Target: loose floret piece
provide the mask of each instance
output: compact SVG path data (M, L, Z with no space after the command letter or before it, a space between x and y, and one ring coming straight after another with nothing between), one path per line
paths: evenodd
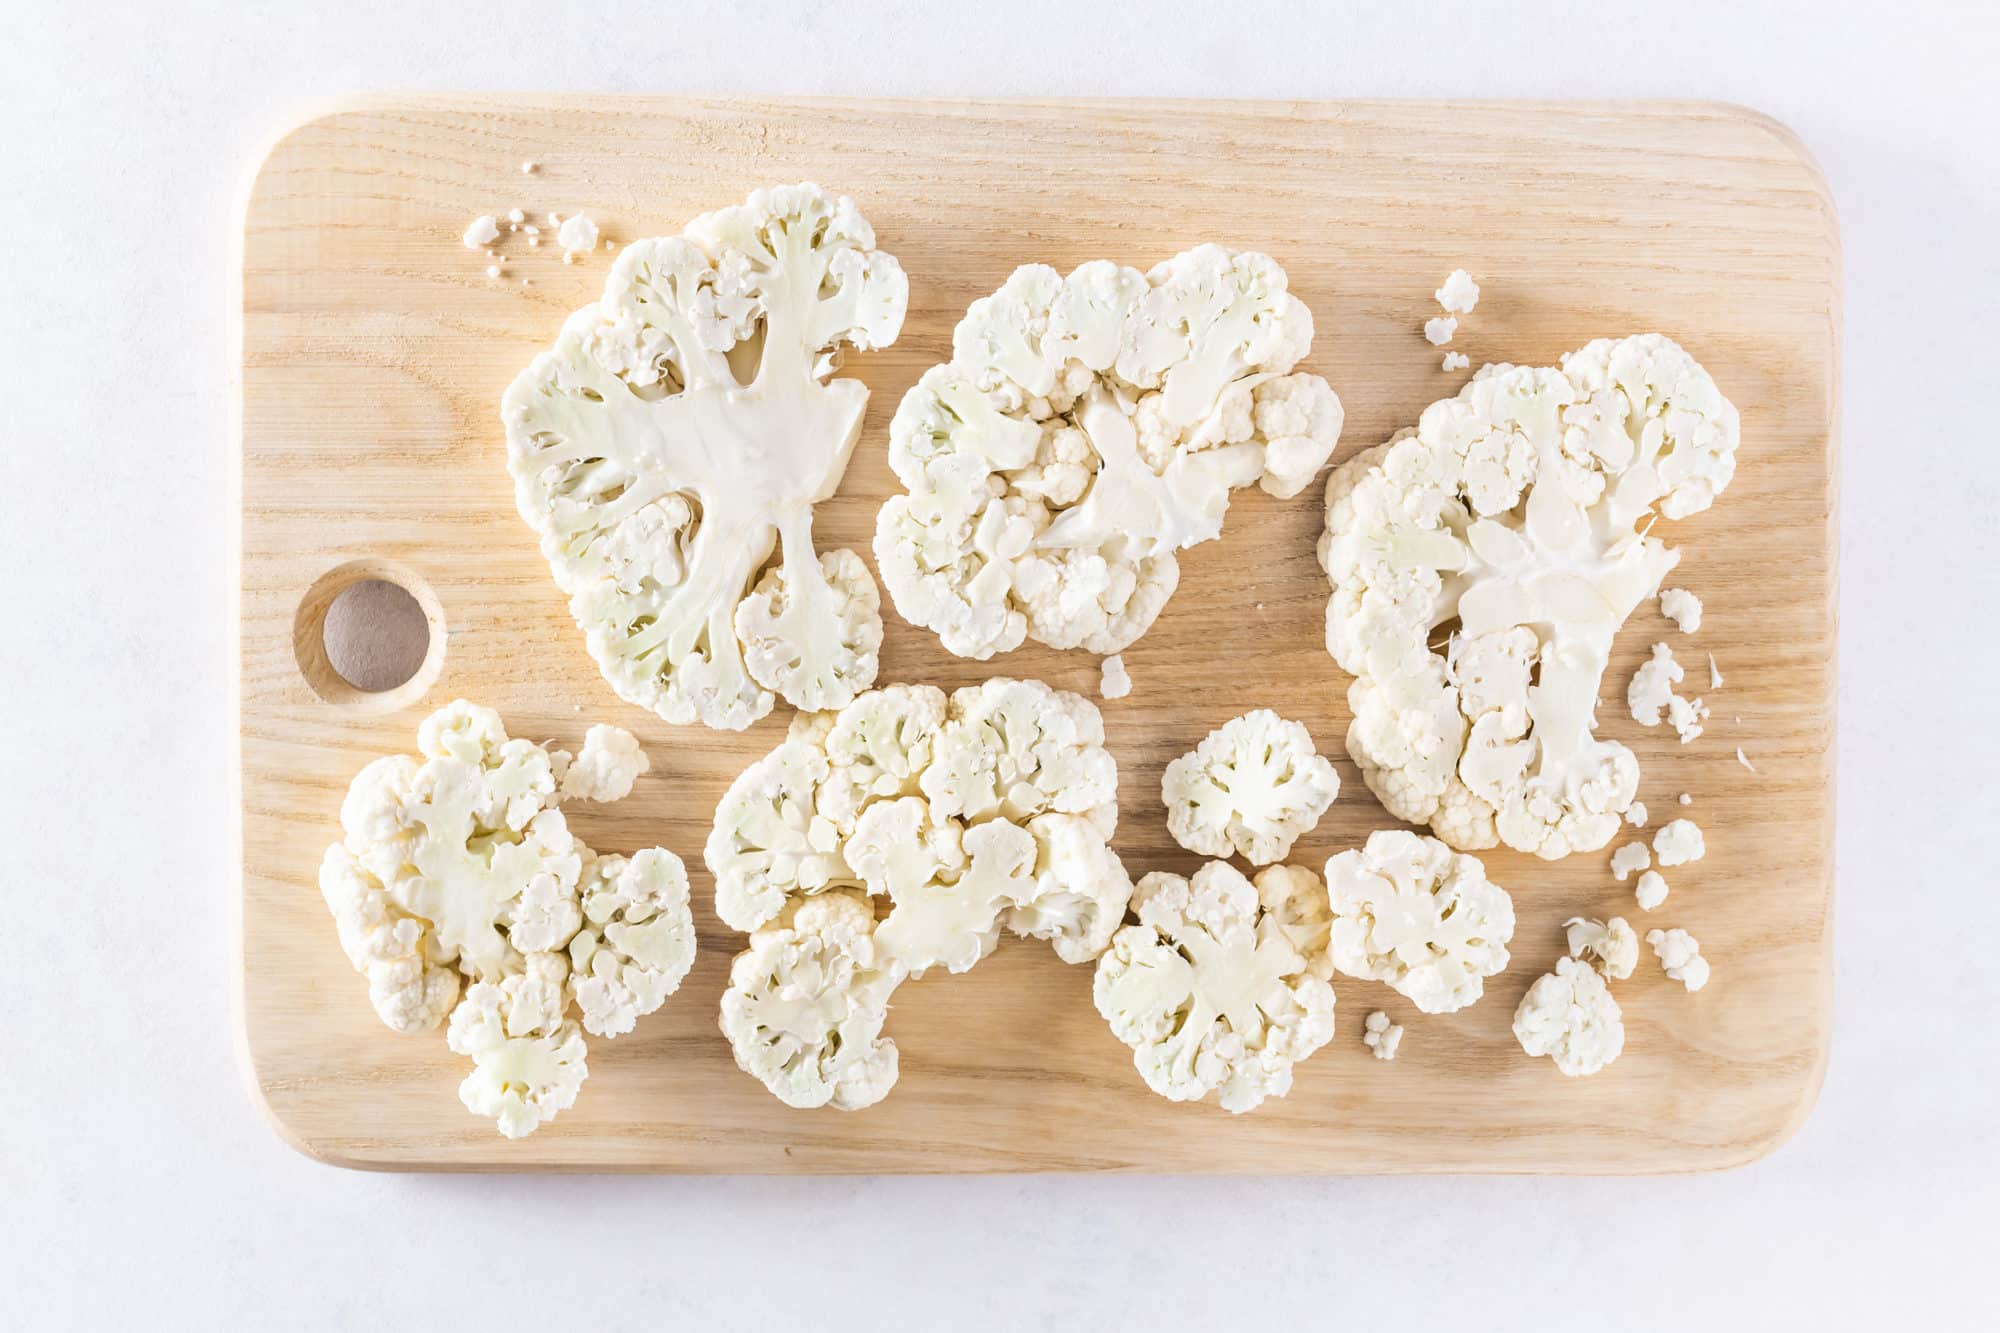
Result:
M660 1006L687 972L695 950L685 870L674 854L654 847L627 858L599 856L569 833L560 801L618 799L647 762L631 735L613 727L592 727L581 757L507 736L498 714L460 699L430 716L418 729L419 758L396 756L373 761L354 778L340 812L345 838L326 850L319 881L350 962L368 978L371 1001L386 1025L404 1032L434 1029L451 1015L451 1048L474 1055L480 1067L460 1091L468 1107L498 1120L504 1133L517 1138L571 1103L584 1074L583 1040L568 1011L573 1001L589 1032L614 1037Z
M1649 335L1589 344L1554 369L1486 365L1459 394L1427 407L1417 426L1333 471L1319 556L1335 589L1326 614L1328 650L1351 675L1348 747L1372 790L1397 818L1426 824L1461 850L1505 844L1550 859L1607 845L1636 795L1639 765L1629 749L1594 735L1594 707L1616 631L1679 559L1649 530L1657 518L1679 519L1708 507L1734 474L1738 415L1700 366L1668 339ZM1431 646L1456 619L1443 652Z
M1736 758L1740 766L1754 774L1759 772L1747 757L1742 749L1738 747L1735 752Z
M1443 346L1451 342L1456 330L1458 321L1452 316L1430 318L1424 322L1423 332L1427 341L1434 346Z
M1379 1060L1394 1060L1404 1033L1404 1026L1391 1023L1386 1012L1378 1010L1370 1013L1366 1018L1363 1038L1364 1044Z
M482 215L475 218L467 227L462 237L462 242L467 249L483 249L499 237L499 228L494 217L490 215Z
M1710 978L1710 964L1700 955L1698 942L1683 929L1662 930L1655 929L1647 933L1646 940L1669 977L1682 983L1688 992L1700 991Z
M1672 867L1700 860L1705 854L1705 840L1699 827L1690 820L1683 818L1669 822L1656 833L1652 846L1661 866Z
M1701 623L1703 607L1699 598L1690 591L1679 588L1670 588L1659 593L1659 604L1662 615L1674 623L1682 633L1691 635L1698 631Z
M1623 883L1634 873L1647 870L1652 865L1652 855L1643 841L1636 841L1625 844L1615 851L1611 859L1611 868L1616 882Z
M1143 635L1178 584L1177 551L1219 537L1232 490L1254 483L1279 498L1298 494L1330 456L1343 422L1339 400L1322 377L1293 371L1312 345L1313 319L1272 259L1207 244L1143 272L1102 261L1085 264L1066 277L1040 264L1019 268L998 291L973 303L955 331L951 362L931 368L905 396L891 424L889 461L909 493L891 498L879 513L874 548L884 581L904 618L937 632L948 651L978 660L1015 648L1028 636L1053 647L1117 654Z
M1721 689L1724 683L1724 678L1718 667L1717 661L1713 653L1708 653L1707 658L1711 691Z
M1575 916L1564 923L1568 953L1575 958L1594 957L1606 978L1622 980L1630 976L1638 958L1639 937L1623 918L1613 916L1606 923Z
M1640 876L1635 889L1635 900L1641 910L1650 911L1655 909L1665 901L1669 892L1669 885L1663 876L1656 871L1648 870Z
M1613 1062L1623 1049L1624 1035L1621 1012L1599 972L1588 964L1566 956L1558 960L1554 971L1535 980L1516 1010L1512 1029L1525 1052L1532 1056L1550 1056L1564 1076L1589 1076Z
M584 214L577 214L562 221L557 232L557 242L565 252L566 259L570 254L588 252L596 247L600 231L594 221Z
M1650 815L1646 803L1634 801L1627 809L1624 816L1626 823L1635 828L1644 828Z
M1198 1100L1217 1090L1223 1109L1241 1113L1290 1090L1294 1065L1331 1040L1334 1024L1334 991L1283 926L1279 912L1298 892L1299 881L1267 868L1254 883L1225 862L1208 862L1191 879L1155 871L1141 879L1131 902L1139 923L1119 930L1098 965L1094 988L1096 1006L1118 1038L1134 1050L1134 1063L1150 1088L1173 1101Z
M1678 803L1684 807L1692 805L1693 799L1690 793L1682 792L1678 798Z
M799 716L783 744L742 772L718 806L704 858L715 878L717 915L753 936L724 999L724 1021L742 1065L792 1105L862 1106L886 1094L895 1077L895 1047L882 1038L844 1092L841 1074L824 1072L858 1031L877 1044L891 991L934 967L963 973L993 951L1003 930L1046 940L1066 962L1088 962L1102 952L1126 913L1132 883L1108 841L1116 826L1116 765L1104 747L1102 719L1090 702L1036 682L996 679L946 695L934 687L896 685L864 693L838 712ZM803 1009L776 972L799 958L813 970ZM815 914L806 908L823 900L838 900Z
M1684 678L1684 670L1673 657L1670 647L1662 642L1654 645L1649 659L1638 668L1628 688L1627 701L1630 715L1643 726L1652 727L1660 725L1663 713L1676 697L1672 687Z
M1101 662L1100 696L1108 700L1122 699L1131 693L1132 683L1122 656L1114 653Z
M1466 270L1454 269L1434 295L1437 302L1447 313L1468 314L1474 310L1480 295L1480 288Z
M1464 370L1470 368L1470 358L1464 353L1453 351L1447 351L1443 356L1441 366L1442 370L1449 373Z
M870 351L895 340L907 305L907 279L850 200L801 185L754 192L747 203L696 218L681 236L636 241L619 252L599 301L573 314L556 341L512 383L502 407L518 509L533 529L599 667L620 696L673 722L741 729L769 711L777 694L802 710L838 709L874 680L881 637L879 594L859 556L844 550L814 553L812 507L835 492L857 439L868 394L860 381L833 377L842 345Z
M1484 979L1505 969L1515 920L1511 896L1488 880L1478 858L1454 852L1441 841L1398 829L1373 832L1363 849L1340 852L1326 863L1326 881L1334 919L1329 948L1334 967L1348 976L1384 981L1427 1013L1445 1013L1464 1008L1481 998Z
M1236 717L1210 733L1195 749L1167 765L1161 787L1169 831L1181 846L1205 856L1226 857L1234 852L1257 866L1284 860L1296 839L1311 831L1339 792L1339 778L1331 762L1318 754L1306 727L1264 708Z

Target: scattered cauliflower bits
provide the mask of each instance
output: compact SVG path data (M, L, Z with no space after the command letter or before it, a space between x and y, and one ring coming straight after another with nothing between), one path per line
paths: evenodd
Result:
M715 876L717 914L732 928L752 933L723 1000L722 1023L740 1065L789 1105L857 1109L885 1096L897 1077L896 1048L879 1034L895 986L934 967L964 973L994 950L1002 930L1049 941L1065 962L1087 962L1102 952L1124 915L1132 884L1108 841L1116 825L1116 765L1105 747L1101 716L1088 701L1037 682L996 679L951 694L932 687L895 685L865 693L837 713L800 715L784 743L740 774L718 806L704 861Z
M1573 958L1585 959L1594 958L1606 978L1616 980L1629 978L1638 960L1639 938L1632 928L1622 917L1612 917L1606 923L1575 916L1564 924L1568 952Z
M954 332L952 361L929 370L903 400L890 426L890 463L909 493L891 498L879 512L874 548L884 581L904 618L936 632L949 652L982 660L1033 639L1053 647L1114 654L1134 643L1157 617L1178 582L1177 551L1219 537L1232 490L1254 483L1279 498L1298 494L1330 456L1344 420L1340 401L1322 377L1292 371L1310 349L1314 323L1305 305L1287 291L1285 272L1265 256L1204 245L1144 272L1099 260L1063 276L1043 265L1020 267L998 291L973 303Z
M1634 892L1635 900L1641 910L1650 911L1660 906L1667 898L1671 887L1658 871L1648 870L1639 876Z
M812 507L837 489L858 435L869 392L856 380L832 377L842 344L869 351L894 341L906 310L908 281L849 199L800 185L755 192L745 204L698 217L681 236L636 241L620 251L599 301L572 314L555 343L512 383L502 409L518 509L534 530L595 661L620 696L674 722L741 730L770 711L776 695L806 711L842 707L875 679L882 631L879 594L861 558L849 549L814 554Z
M619 799L648 765L634 738L616 727L593 727L579 756L507 736L498 714L460 699L428 718L418 730L419 757L377 759L354 778L340 812L345 838L326 849L318 880L350 963L368 979L371 1001L383 1023L402 1033L434 1029L449 1016L448 1045L477 1066L459 1090L468 1109L493 1119L509 1138L523 1136L571 1104L587 1071L582 1030L607 1038L624 1034L675 991L692 963L695 944L685 868L673 853L655 847L628 857L596 854L569 833L560 802Z
M1456 396L1430 405L1416 426L1336 469L1328 483L1320 561L1335 588L1327 612L1327 648L1353 680L1348 750L1391 815L1424 824L1460 850L1506 845L1550 859L1607 845L1636 794L1640 769L1629 748L1594 735L1594 707L1615 632L1679 560L1649 529L1658 516L1676 520L1706 509L1734 475L1738 414L1692 357L1662 336L1593 341L1552 370L1488 364ZM1452 620L1459 622L1441 653L1431 643Z
M1701 698L1688 699L1675 693L1672 687L1684 679L1685 673L1666 643L1656 643L1648 660L1639 667L1628 687L1627 702L1630 715L1643 726L1654 727L1660 724L1663 710L1683 745L1701 736L1710 709Z
M1326 898L1316 876L1292 867L1270 866L1253 882L1226 862L1208 862L1190 879L1157 871L1144 876L1131 896L1137 924L1120 929L1098 964L1094 986L1095 1004L1116 1037L1134 1050L1134 1064L1151 1090L1173 1101L1194 1101L1216 1091L1223 1109L1239 1114L1290 1091L1294 1065L1326 1044L1333 1036L1335 997L1323 967Z
M1700 991L1707 983L1711 972L1709 962L1700 954L1698 942L1683 929L1662 930L1655 929L1648 932L1646 939L1669 978L1681 982L1689 993Z
M1403 1025L1391 1023L1385 1011L1370 1012L1365 1021L1364 1044L1379 1060L1394 1060L1404 1033Z
M1558 960L1554 971L1535 980L1514 1013L1513 1030L1523 1050L1531 1056L1548 1055L1565 1076L1592 1076L1617 1058L1624 1045L1623 1014L1596 968L1569 956Z
M1482 996L1484 979L1505 969L1515 920L1511 896L1488 879L1477 857L1456 853L1440 840L1397 829L1373 832L1362 849L1340 852L1326 863L1326 884L1334 916L1329 949L1333 967L1351 977L1384 981L1427 1013L1447 1013L1469 1006Z
M1182 847L1205 856L1228 857L1232 852L1259 866L1284 860L1297 838L1311 831L1338 794L1339 780L1332 763L1317 753L1307 728L1264 708L1239 716L1210 733L1195 749L1167 765L1161 790L1170 833Z

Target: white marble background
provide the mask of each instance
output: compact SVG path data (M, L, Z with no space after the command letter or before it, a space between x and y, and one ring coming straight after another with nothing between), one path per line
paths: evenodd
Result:
M0 342L6 483L0 490L0 943L0 1328L561 1328L1356 1327L1909 1327L1995 1309L1990 1267L2000 1255L1995 1117L1996 739L2000 381L1993 346L2000 207L2000 20L1992 3L1291 4L870 4L219 5L15 4L0 44ZM798 93L1704 97L1746 101L1791 123L1821 159L1839 203L1847 257L1837 1031L1822 1103L1795 1141L1761 1164L1721 1176L1657 1179L497 1179L364 1176L310 1164L271 1136L240 1089L228 998L229 569L227 303L234 192L252 151L274 125L316 97L414 87Z

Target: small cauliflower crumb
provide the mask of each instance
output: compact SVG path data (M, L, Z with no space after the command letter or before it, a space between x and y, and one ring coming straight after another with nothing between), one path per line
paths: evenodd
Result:
M1668 721L1675 730L1681 744L1687 744L1703 735L1703 725L1710 715L1710 709L1702 698L1687 699L1675 695L1669 701L1667 707Z
M1648 870L1640 876L1635 889L1635 900L1640 909L1646 911L1654 910L1666 900L1669 892L1669 885L1662 875L1653 870Z
M487 246L499 236L499 229L495 220L491 215L481 215L473 220L467 227L462 238L465 247L471 249L481 249Z
M1434 295L1437 302L1447 312L1458 314L1470 314L1475 307L1480 295L1480 287L1464 269L1454 269Z
M523 209L516 207L509 210L507 217L509 223L517 226L525 221L525 215Z
M1714 653L1708 653L1707 658L1711 690L1719 690L1725 681L1719 669Z
M539 168L539 164L532 160L528 160L521 163L520 170L523 174L534 174Z
M1647 934L1646 939L1669 977L1682 983L1689 993L1700 991L1710 979L1710 964L1700 955L1698 942L1685 930L1676 928L1671 930L1654 929Z
M1690 793L1682 792L1678 798L1678 803L1683 806L1689 806L1693 803L1693 799Z
M1427 341L1435 346L1444 346L1452 340L1457 326L1457 319L1450 317L1439 317L1426 320L1423 327L1423 332Z
M1743 768L1754 774L1758 771L1745 754L1742 748L1738 747L1735 752L1736 759Z
M499 279L502 275L502 270L501 266L497 264L487 266L486 273L489 279Z
M1444 354L1442 362L1442 369L1446 372L1460 371L1469 368L1470 360L1466 354L1454 351L1449 351Z
M1675 660L1669 646L1663 642L1653 645L1650 658L1637 669L1627 691L1627 702L1630 715L1643 726L1654 727L1660 724L1662 711L1670 706L1674 698L1673 687L1683 679L1684 671Z
M1644 802L1634 801L1628 808L1624 816L1627 823L1634 828L1643 828L1646 824L1649 817L1649 810Z
M562 214L555 212L551 212L546 215L546 225L550 228L559 228L564 220Z
M1364 1043L1379 1060L1394 1060L1404 1032L1403 1025L1391 1023L1386 1012L1377 1010L1369 1014L1365 1020Z
M1653 849L1661 866L1672 867L1701 860L1705 854L1705 839L1700 829L1690 820L1681 818L1664 825L1655 836Z
M1117 699L1126 697L1131 691L1132 683L1121 655L1115 654L1102 660L1099 692L1104 699Z
M595 248L599 235L599 228L587 215L578 214L560 223L556 240L565 251L566 259L570 254L589 251Z
M1652 855L1643 840L1626 843L1616 850L1611 859L1611 867L1616 882L1623 883L1634 873L1648 869L1652 863Z
M1694 594L1680 587L1662 590L1658 599L1661 613L1685 634L1692 634L1698 631L1702 620L1703 607L1700 599Z

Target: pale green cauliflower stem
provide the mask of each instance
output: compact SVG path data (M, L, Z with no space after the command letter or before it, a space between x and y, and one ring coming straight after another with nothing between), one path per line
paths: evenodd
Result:
M1614 635L1638 604L1652 596L1679 556L1648 533L1656 515L1677 520L1707 507L1733 476L1740 429L1736 411L1692 357L1662 336L1590 343L1553 370L1488 365L1455 397L1426 408L1418 426L1339 467L1328 481L1320 559L1335 589L1326 613L1328 650L1353 677L1348 747L1372 789L1396 817L1425 824L1461 850L1505 844L1550 859L1608 844L1636 793L1639 768L1628 748L1594 737L1594 709ZM1441 654L1432 642L1455 619L1458 628Z
M937 632L948 651L982 660L1032 638L1055 647L1115 654L1144 634L1177 585L1176 551L1219 537L1232 490L1253 483L1282 498L1303 489L1331 453L1343 420L1339 400L1319 376L1289 373L1311 347L1312 318L1269 257L1209 245L1184 253L1145 273L1098 260L1064 276L1041 264L1019 268L997 292L973 303L954 333L952 362L931 369L904 398L891 425L890 461L909 493L889 500L879 515L874 549L885 580L904 618Z
M1294 1065L1332 1039L1335 998L1313 946L1315 926L1325 922L1324 894L1311 872L1271 866L1253 883L1228 864L1210 861L1190 880L1157 871L1142 878L1132 897L1138 924L1122 928L1099 963L1094 986L1095 1004L1116 1037L1134 1050L1134 1064L1150 1088L1173 1101L1198 1100L1217 1090L1221 1107L1233 1113L1252 1110L1270 1096L1284 1096L1291 1088Z
M881 635L879 595L858 555L844 550L814 555L811 508L835 492L855 445L868 395L859 381L830 378L842 342L866 350L894 341L907 303L907 278L848 200L802 185L756 192L746 204L698 217L681 237L636 241L619 254L600 301L573 314L558 338L509 388L502 406L518 508L534 529L596 660L620 696L672 720L740 730L771 710L774 692L801 709L840 708L873 681ZM775 541L781 558L766 569Z

